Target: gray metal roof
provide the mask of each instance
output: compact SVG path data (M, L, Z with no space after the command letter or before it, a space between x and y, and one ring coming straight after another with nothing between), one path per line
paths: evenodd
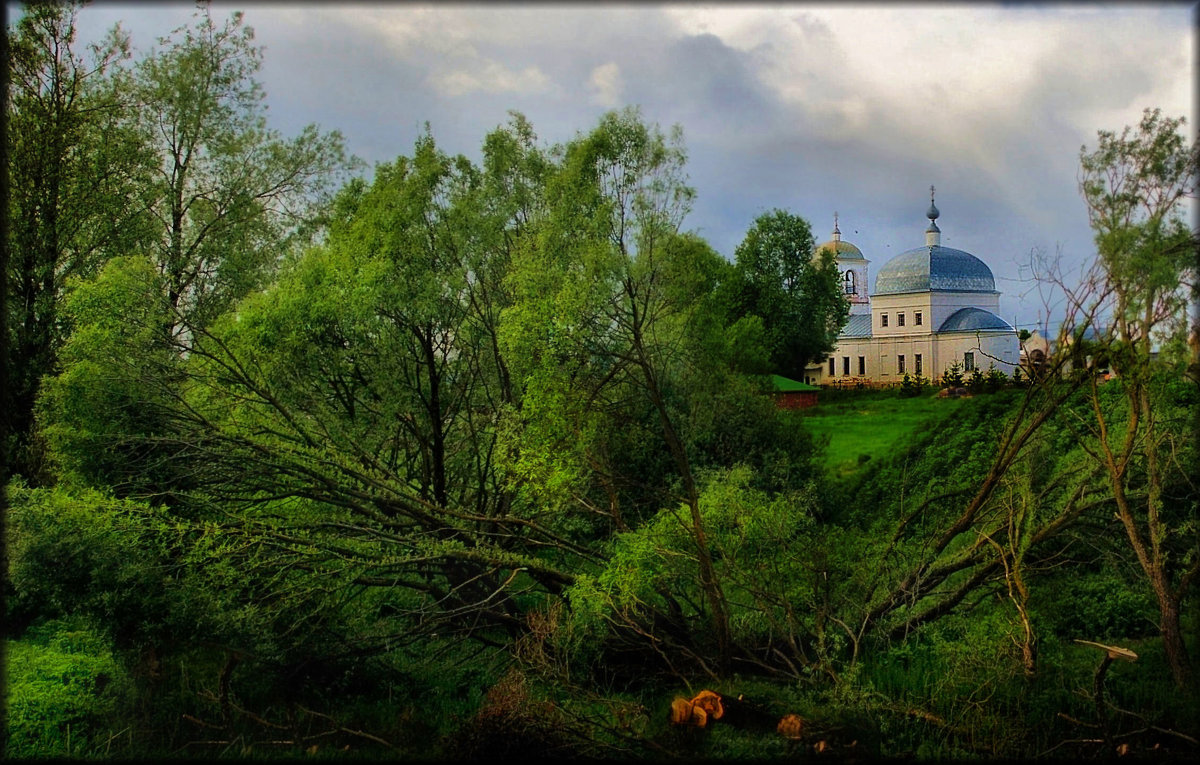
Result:
M866 260L861 250L856 246L851 243L841 240L835 241L831 240L822 244L817 247L816 251L819 252L824 249L833 249L837 256L844 260Z
M872 317L869 315L850 315L846 324L839 334L839 338L867 338L871 337Z
M961 308L946 319L938 330L939 333L958 332L969 332L983 330L1015 332L1015 329L1000 317L986 310L974 307Z
M994 279L991 271L983 261L967 252L938 245L928 245L904 252L887 262L880 270L876 278L874 295L935 291L972 292L996 292Z

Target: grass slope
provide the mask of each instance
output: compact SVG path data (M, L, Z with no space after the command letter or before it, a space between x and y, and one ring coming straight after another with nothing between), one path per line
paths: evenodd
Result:
M851 477L868 462L885 457L895 449L904 446L906 438L934 426L962 405L961 399L937 399L935 393L912 398L902 398L893 392L863 391L828 402L824 401L804 413L804 423L818 443L824 444L824 466L833 478L842 479Z

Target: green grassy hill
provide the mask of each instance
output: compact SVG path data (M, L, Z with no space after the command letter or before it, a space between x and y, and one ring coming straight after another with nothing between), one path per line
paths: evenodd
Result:
M905 446L907 438L936 425L962 405L962 399L937 399L936 392L912 398L903 398L890 391L863 391L839 397L832 401L824 401L804 413L804 423L819 443L825 443L824 466L832 476L839 479L849 478L870 461L880 459Z

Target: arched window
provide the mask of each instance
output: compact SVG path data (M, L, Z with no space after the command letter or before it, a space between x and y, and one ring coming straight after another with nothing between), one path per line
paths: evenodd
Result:
M844 290L846 295L853 295L857 294L855 272L848 270L844 274Z

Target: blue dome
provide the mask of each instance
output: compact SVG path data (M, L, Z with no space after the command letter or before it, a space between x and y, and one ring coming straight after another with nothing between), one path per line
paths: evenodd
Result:
M960 309L948 317L938 330L939 333L952 332L964 332L984 330L995 330L1015 332L1014 328L1001 318L986 310L974 307L968 307Z
M992 272L984 262L969 253L939 245L929 245L904 252L892 259L882 267L876 278L874 295L935 291L996 293L995 284Z

